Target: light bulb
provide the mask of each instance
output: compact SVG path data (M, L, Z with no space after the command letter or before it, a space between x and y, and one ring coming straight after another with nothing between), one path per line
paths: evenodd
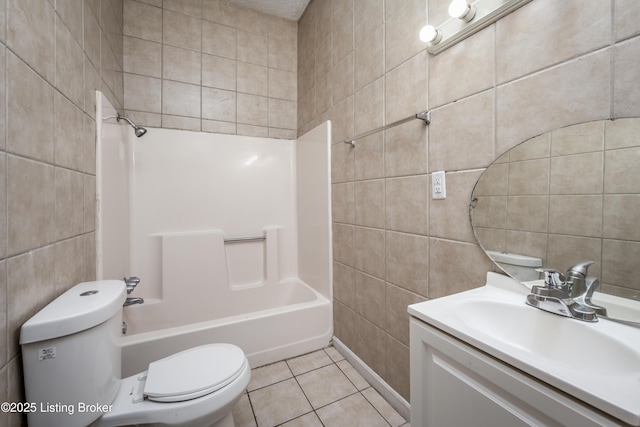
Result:
M419 34L420 40L425 43L432 45L437 44L442 38L442 33L433 26L431 25L425 25L421 30Z
M460 19L466 22L471 21L475 15L475 9L468 4L466 0L453 0L450 4L448 10L450 16L456 18Z

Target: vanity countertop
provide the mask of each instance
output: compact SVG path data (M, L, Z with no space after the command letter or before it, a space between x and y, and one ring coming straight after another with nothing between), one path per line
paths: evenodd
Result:
M604 319L591 323L568 318L543 311L524 304L528 290L517 281L502 275L489 272L485 286L445 297L416 304L410 305L407 311L414 317L608 414L633 426L640 426L640 328Z

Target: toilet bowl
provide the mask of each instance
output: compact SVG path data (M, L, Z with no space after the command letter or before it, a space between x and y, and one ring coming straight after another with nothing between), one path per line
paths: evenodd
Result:
M22 325L20 340L22 351L26 401L35 404L35 410L27 414L29 427L48 426L72 427L88 426L97 427L140 425L212 427L234 427L232 409L246 388L250 379L250 367L244 352L234 345L221 343L194 347L151 363L146 371L121 379L121 356L119 343L122 333L122 305L126 297L125 284L121 281L99 281L78 284L55 300Z
M176 426L215 427L234 427L231 410L245 389L250 379L250 367L241 349L229 344L212 344L191 349L178 353L150 364L148 371L128 377L122 380L119 391L108 412L94 422L90 427L107 427L134 424Z

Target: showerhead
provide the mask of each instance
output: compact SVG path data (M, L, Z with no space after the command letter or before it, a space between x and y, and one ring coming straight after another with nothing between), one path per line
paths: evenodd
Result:
M134 126L134 132L137 137L140 137L144 135L147 131L145 128L136 126L135 128Z
M146 134L147 130L143 127L137 125L130 119L117 113L116 119L117 119L118 123L121 119L124 120L132 126L134 130L135 136L140 137Z

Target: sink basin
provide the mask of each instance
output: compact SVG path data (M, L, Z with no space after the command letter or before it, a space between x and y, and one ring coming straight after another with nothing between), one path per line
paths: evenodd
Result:
M523 301L516 305L511 303L500 302L483 299L474 299L459 302L455 308L455 315L470 329L475 331L486 340L499 340L537 358L544 358L550 363L561 365L563 369L577 370L583 373L596 368L600 374L612 375L637 373L640 366L640 354L625 343L600 331L583 322L566 318L525 305Z
M594 407L628 424L640 426L640 328L601 318L597 323L585 322L557 315L526 305L525 300L528 291L510 278L494 273L488 273L486 286L446 297L410 305L408 311L414 317Z

